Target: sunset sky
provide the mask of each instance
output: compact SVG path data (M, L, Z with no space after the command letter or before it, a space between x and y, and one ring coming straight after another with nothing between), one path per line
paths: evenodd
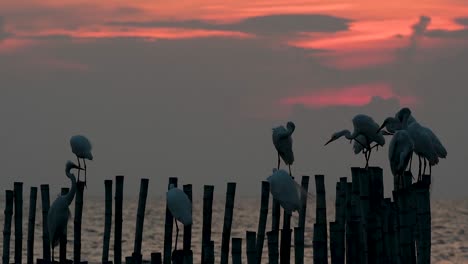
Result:
M468 93L468 2L464 0L373 1L369 0L261 1L227 0L179 1L156 1L24 0L0 2L0 144L1 189L11 188L14 180L23 180L26 186L50 183L55 189L69 184L63 172L66 160L73 159L68 140L71 135L82 133L93 141L95 161L89 163L89 193L100 195L104 191L103 180L122 173L127 176L126 193L136 194L140 177L148 177L155 194L162 194L169 176L178 176L183 183L193 183L201 194L201 184L215 184L221 195L227 181L237 181L241 195L259 195L260 182L268 176L276 163L276 156L271 139L271 128L293 119L297 129L293 136L296 159L293 169L295 175L325 174L329 195L334 194L334 184L340 177L350 175L350 166L364 166L364 157L354 155L348 141L341 140L323 148L333 132L346 128L352 129L351 118L358 113L372 115L378 123L404 106L410 106L416 119L435 131L450 153L433 171L434 181L433 191L437 197L466 197L466 175L468 120L466 113ZM371 165L384 167L387 195L392 181L387 158L389 137L387 145L371 158Z

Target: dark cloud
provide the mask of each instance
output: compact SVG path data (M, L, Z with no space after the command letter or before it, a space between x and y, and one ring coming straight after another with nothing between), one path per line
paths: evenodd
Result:
M10 36L12 35L10 33L6 31L6 27L5 24L4 19L1 15L0 18L0 41L4 40L5 39Z
M461 18L456 18L455 21L457 23L464 26L468 26L468 17L459 17Z
M425 35L429 37L440 38L460 38L467 39L468 37L468 29L463 29L461 30L451 30L453 31L445 30L433 30L427 31Z
M239 31L264 35L268 35L285 34L299 32L333 32L347 30L351 21L348 19L325 15L271 15L269 16L262 16L249 18L232 24L214 24L198 20L180 21L161 21L139 22L108 22L109 25L140 27L174 27L220 30L230 30Z

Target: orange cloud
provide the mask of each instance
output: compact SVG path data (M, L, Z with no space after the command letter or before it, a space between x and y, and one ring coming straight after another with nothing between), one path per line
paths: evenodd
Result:
M403 96L395 93L389 85L385 83L372 83L370 84L365 84L335 89L323 89L309 93L304 95L289 97L280 100L280 105L303 105L307 107L315 107L317 108L333 106L363 106L369 104L373 97L379 97L385 99L396 99L403 105L412 105L417 103L417 98L410 96Z

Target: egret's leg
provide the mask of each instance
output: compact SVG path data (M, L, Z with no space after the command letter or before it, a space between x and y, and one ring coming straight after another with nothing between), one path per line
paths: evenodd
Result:
M432 165L429 164L429 175L432 176L432 172L431 171Z
M78 156L77 157L78 163L78 167L82 168L81 167L80 160ZM80 170L78 170L78 178L77 182L81 181L80 180Z
M412 155L411 153L409 164L409 170L411 173L412 159L413 153Z
M278 154L277 157L278 155L277 166L278 171L280 168L280 156L278 151Z
M54 248L52 245L52 264L54 261Z
M288 165L289 169L289 173L292 178L291 168L291 166L289 163Z
M418 180L421 175L421 168L422 170L421 165L422 167L421 157L422 156L418 155L419 161L419 167L418 178Z
M423 176L425 174L426 170L426 166L427 166L426 162L426 158L422 158L424 159L424 163ZM422 179L422 175L419 180L418 178L419 181L423 180Z
M176 237L175 246L175 250L177 250L178 235L179 231L178 224L177 225L177 221L174 217L174 219L176 226Z
M85 184L84 184L86 188L86 182L87 180L86 176L87 176L86 161L87 160L83 159L84 164L85 178L84 182Z

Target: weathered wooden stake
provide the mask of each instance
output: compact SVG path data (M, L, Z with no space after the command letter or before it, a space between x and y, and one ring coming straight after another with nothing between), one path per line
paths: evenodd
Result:
M301 183L302 190L301 195L301 209L299 212L299 216L298 229L294 228L295 254L295 262L298 263L298 260L301 264L304 260L304 242L305 222L307 212L308 192L309 186L309 182L310 176L302 176ZM296 234L296 232L302 232L302 234ZM296 240L302 238L302 242Z
M233 217L234 201L235 199L236 183L230 181L227 185L226 199L224 220L222 236L221 253L221 264L227 264L229 255L229 249L231 230Z
M369 226L367 221L368 217L371 213L370 198L370 189L371 183L370 168L366 169L362 169L356 170L356 177L359 177L358 183L359 185L359 200L360 214L361 228L362 226L361 233L362 231L361 238L360 251L362 251L361 258L362 263L367 263L368 259L371 263L373 263L369 257L369 251L367 243L368 237L370 233ZM353 175L353 183L355 179ZM374 188L374 186L371 187Z
M327 233L327 229L326 204L326 197L324 179L324 175L315 175L316 191L317 195L316 202L316 222L314 225L313 241L314 263L320 264L323 263L328 263L328 256Z
M357 230L356 231L357 226L355 222L352 221L351 215L353 210L352 199L352 194L353 182L347 183L346 188L346 263L357 263L358 258L357 253L357 244L355 238Z
M45 184L40 185L41 190L41 194L42 214L42 222L43 226L42 230L43 236L42 234L43 246L43 257L42 261L47 262L45 263L50 263L51 259L51 252L49 235L48 230L48 220L47 222L48 213L50 205L49 189L49 185Z
M208 246L208 242L209 244L211 240L211 236L212 214L212 208L213 198L214 186L210 185L205 185L204 187L203 206L203 214L202 237L202 253L201 251L202 262L203 264L203 260L205 260L204 254L205 246Z
M102 262L104 264L108 262L109 260L109 253L110 237L112 221L112 180L106 180L104 181L105 189L105 222L103 239L103 243Z
M417 185L416 189L417 211L417 220L419 229L418 250L418 264L426 264L430 263L431 243L431 219L430 196L430 191L431 177L428 175L423 175L422 182Z
M166 264L170 264L171 262L172 250L172 245L173 223L173 217L166 204L165 226L164 239L164 248L163 263ZM168 187L168 191L170 186L172 183L175 187L177 187L178 179L175 177L170 177L169 180Z
M23 204L23 182L14 182L14 204L15 234L15 263L20 264L22 263L22 234L23 236L22 227Z
M280 230L279 225L280 227L280 217L281 207L279 203L276 199L273 198L272 205L272 222L271 230L274 231L278 231Z
M260 264L261 262L265 237L266 224L267 220L268 213L269 199L270 187L269 182L265 181L262 181L261 198L261 203L259 221L258 228L256 246L257 254L257 264Z
M124 180L124 176L116 176L115 200L115 205L114 228L114 264L122 264L122 239L123 207L123 194Z
M79 264L81 261L81 233L82 215L83 203L84 189L85 185L84 182L79 181L81 182L77 182L77 189L75 197L75 203L74 226L74 263L78 263Z
M280 263L283 264L289 264L290 262L291 242L291 238L292 232L290 226L291 218L291 214L287 214L283 209L284 216L283 214L283 227L281 231L280 252Z
M5 193L6 198L5 199L4 223L3 238L3 264L9 264L10 246L11 230L11 226L13 211L14 196L14 192L11 190L6 190Z
M256 264L257 262L256 240L256 232L250 231L246 231L246 243L247 263L250 264Z
M411 230L409 224L409 207L408 203L410 194L408 188L404 188L393 192L395 202L396 201L398 209L399 233L399 239L400 261L403 263L413 263L412 258L412 248L411 250L412 244L412 237Z
M161 264L162 262L162 257L160 252L155 252L157 253L151 253L151 262L149 263L154 264Z
M141 248L142 242L143 231L145 212L148 188L149 179L143 178L142 180L141 178L140 189L138 207L137 211L136 224L135 237L134 246L134 250L132 256L134 263L139 264L142 262Z
M214 254L214 241L211 240L204 245L204 258L202 261L203 264L214 264L215 259Z
M337 241L339 240L337 236L338 236L338 232L339 224L336 222L331 222L329 223L330 237L330 245L331 263L343 263L345 262L340 262L339 259L340 257L338 252L339 252L338 242Z
M37 191L37 187L31 187L30 192L29 212L28 221L28 229L27 250L27 263L29 264L33 264L34 262L34 233L35 227L36 209Z
M275 230L267 232L268 246L268 252L269 264L278 264L279 255L278 248L278 238L279 232L278 230Z
M192 225L189 225L185 226L184 224L183 244L184 260L184 264L192 264L193 262L193 253L191 249L192 231ZM183 185L183 190L184 192L188 197L191 203L192 201L192 185L190 184L185 184L187 185ZM193 206L191 206L192 212L193 210Z
M232 241L231 253L232 255L232 263L235 264L241 264L242 262L242 238L234 238L233 236Z
M352 241L355 241L354 249L357 256L356 262L351 263L366 263L367 259L365 253L365 243L364 238L365 236L361 216L360 193L359 194L360 185L359 181L360 175L363 171L368 171L365 169L353 167L351 168L352 176L352 183L351 208L351 222L350 226L354 228L353 232L352 232L354 236Z
M295 259L295 264L303 264L304 262L304 228L302 227L295 227L294 230L294 239Z
M66 263L67 261L66 252L67 254L67 232L66 230L64 234L60 239L59 244L59 259L60 263ZM65 187L61 189L61 194L62 196L66 195L69 191L69 188ZM69 228L65 229L67 230ZM68 227L68 222L67 225Z

